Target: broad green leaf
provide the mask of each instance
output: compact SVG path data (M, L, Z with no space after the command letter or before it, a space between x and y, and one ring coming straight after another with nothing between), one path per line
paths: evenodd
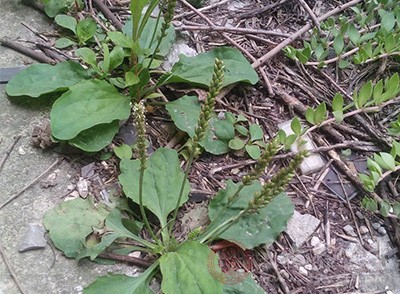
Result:
M115 46L113 50L110 53L110 65L109 63L110 70L113 70L122 64L124 60L124 52L123 48L119 46Z
M264 135L263 131L260 126L261 125L255 124L251 124L249 128L250 135L251 139L251 141L254 141L263 139Z
M326 105L325 102L323 102L319 104L315 110L314 115L314 120L316 124L320 124L321 123L326 119L327 115Z
M317 124L316 123L314 119L314 112L315 112L312 108L308 107L306 110L305 116L307 121L308 122L313 125Z
M167 217L170 212L175 209L178 200L179 194L184 177L184 174L180 167L177 151L164 148L159 148L147 159L147 168L144 173L143 194L143 202L144 206L156 215L159 219L163 228L167 223ZM139 203L139 184L140 160L132 160L122 159L120 165L121 173L119 179L123 187L123 190L127 197L131 198L134 202ZM185 178L185 186L179 206L187 201L190 188L189 182Z
M128 119L130 112L130 98L119 94L114 86L104 81L98 80L84 81L73 86L57 100L54 104L50 114L51 122L51 128L53 136L60 140L68 140L76 137L79 133L96 125L106 123L110 123L115 120L119 120Z
M84 62L88 64L94 68L97 68L97 57L95 52L89 48L85 47L84 47L77 49L75 52L76 56L81 57Z
M201 109L201 107L197 97L193 96L184 96L172 102L167 103L166 108L177 128L188 133L190 137L193 137ZM228 142L221 140L215 135L213 130L217 129L221 129L226 126L227 120L219 120L214 113L209 123L209 128L206 133L206 137L204 141L199 144L208 152L217 155L223 154L229 152ZM222 127L218 125L222 123Z
M32 97L38 97L44 94L55 92L62 92L68 90L69 87L83 80L90 78L84 68L79 63L68 61L66 62L61 62L54 66L46 64L34 64L18 73L10 80L6 86L6 93L10 96L22 96L24 95Z
M125 34L121 32L117 32L111 31L106 33L108 36L114 44L123 48L131 48L133 45L133 43L130 37Z
M396 21L393 13L391 12L387 12L383 17L381 20L381 25L383 29L387 32L389 32L394 28Z
M354 45L357 46L361 36L359 32L355 27L353 23L351 23L349 24L348 33L347 31L349 38Z
M77 22L75 18L74 17L63 14L58 14L60 15L55 16L54 20L58 25L71 31L75 34L76 32Z
M212 262L217 259L216 254L206 245L191 241L187 241L178 247L177 251L167 253L160 258L160 267L163 278L162 280L161 287L164 294L185 294L190 292L190 294L209 294L222 293L223 285L211 274L212 270L210 267L210 258ZM218 266L214 271L218 274L221 272Z
M137 241L142 239L136 235L140 231L141 227L134 223L133 233L124 226L122 217L121 216L121 212L117 209L113 209L108 215L105 221L105 227L106 232L102 237L100 242L92 245L86 244L85 250L82 250L78 256L76 256L76 259L81 259L85 257L90 257L91 260L93 260L101 253L113 243L116 239L121 238L128 238Z
M70 144L84 151L89 152L97 152L101 150L110 144L115 136L119 129L119 124L118 119L110 123L96 125L88 129L81 132L73 139L69 140L69 144Z
M274 242L279 234L285 230L287 222L292 215L294 210L294 206L289 198L284 192L277 196L265 207L261 209L256 213L247 215L240 219L231 227L220 236L220 238L228 240L245 249L251 249L261 244L270 244ZM211 201L209 207L209 217L211 221L210 226L215 226L236 215L242 210L248 207L249 202L256 194L261 191L262 187L260 183L256 182L249 186L244 187L239 194L238 200L229 208L225 208L228 198L233 195L237 190L240 184L236 184L229 180L225 190L220 190L217 194Z
M235 150L242 150L240 149L244 148L246 142L242 140L239 138L235 138L231 140L230 140L228 145L230 149Z
M62 1L58 0L49 0L45 2L45 7L44 9L46 14L50 17L54 17L61 12L67 12L69 7L73 4L74 0L66 0ZM77 1L80 2L82 1Z
M45 213L44 220L44 224L49 233L50 237L57 248L64 252L67 257L75 258L86 249L85 245L87 236L93 231L93 228L102 228L104 225L104 221L109 212L104 204L94 204L92 198L83 199L78 198L70 201L63 202L56 207Z
M380 102L384 102L393 98L398 94L400 90L400 86L399 77L398 73L395 73L394 75L389 78L385 80L385 87L386 91L385 93L381 95L381 99Z
M334 97L332 101L332 107L333 111L342 111L343 109L344 101L343 96L339 93L337 93Z
M372 81L369 81L369 82L363 85L360 89L357 96L358 108L362 108L368 101L371 98L373 89Z
M83 290L83 294L99 294L103 293L112 294L154 294L153 290L148 286L155 272L155 264L149 268L143 273L136 277L132 277L124 275L117 275L109 274L106 276L99 277L92 283Z
M232 123L233 124L235 124L237 122L236 117L235 115L228 111L224 113L224 119Z
M56 40L54 46L59 49L67 48L68 47L77 44L74 41L64 37Z
M293 119L291 123L291 128L293 132L297 135L300 135L301 134L302 126L301 128L301 123L298 117L297 117L293 118Z
M122 145L114 147L114 152L118 158L123 159L128 159L132 158L132 149L129 145L125 144L122 144Z
M246 279L245 279L239 283L233 284L232 285L228 284L224 284L222 294L265 294L265 292L261 287L261 286L256 283L252 277L250 273Z
M245 148L246 151L251 158L255 160L259 158L261 154L261 152L259 146L255 145L246 145Z
M243 114L239 114L237 118L236 122L248 122L248 120Z
M201 109L201 107L197 97L195 96L186 96L186 95L176 100L171 102L166 103L166 108L173 121L177 128L188 133L191 137L194 136L196 125L197 127L197 122Z
M133 40L135 40L139 39L139 29L140 21L142 17L142 11L146 4L148 4L149 0L138 0L134 1L130 1L130 9L132 16L132 24L133 32L132 30Z
M400 143L395 140L392 141L392 145L393 145L391 150L390 153L391 154L393 158L397 158L395 157L400 156Z
M335 51L338 56L341 54L344 48L344 43L343 36L341 35L337 35L339 36L336 36L333 42L333 46Z
M76 30L76 34L80 43L82 44L89 40L89 39L93 37L96 32L97 28L96 22L92 19L82 19L77 25Z
M194 57L180 56L180 61L174 65L171 71L172 76L166 83L189 83L205 87L209 86L213 74L215 57L223 61L225 66L225 73L223 81L223 86L241 82L249 83L253 85L258 82L258 75L247 60L237 49L225 47L216 48L206 53L202 53Z
M291 148L291 147L297 139L298 137L298 135L294 134L290 134L292 135L287 136L284 141L285 149L287 149Z
M369 175L363 174L358 174L359 178L363 184L366 190L372 192L374 191L375 187L375 182Z

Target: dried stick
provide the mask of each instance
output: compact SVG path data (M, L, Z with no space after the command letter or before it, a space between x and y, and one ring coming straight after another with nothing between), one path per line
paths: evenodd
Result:
M92 0L95 5L104 15L104 16L112 22L116 29L121 30L122 30L123 26L123 25L109 9L101 0Z
M211 5L200 8L197 10L201 12L206 11L224 4L232 0L224 0L217 3L215 3ZM195 12L191 11L190 12L186 12L179 14L174 17L174 20L179 19L183 17L189 16L195 14Z
M239 19L243 19L245 18L254 16L256 14L260 14L264 12L274 8L288 1L286 0L282 0L265 6L260 8L256 8L241 14L241 15L238 16Z
M318 29L321 33L320 24L320 23L318 19L312 10L306 2L305 0L298 0L298 1L300 4L306 11L310 16L314 24Z
M2 257L6 266L6 267L15 283L22 294L28 293L23 289L23 288L11 266L7 257L2 246L0 244L0 254Z
M280 43L274 48L270 51L258 59L252 64L253 68L257 68L266 62L266 61L274 56L281 51L281 50L310 29L312 28L312 24L308 24L302 27L302 28ZM361 2L363 0L353 0L348 2L330 11L317 19L321 22L334 15L340 12Z
M218 26L190 25L192 26L185 25L181 25L174 28L177 30L191 30L208 31L212 31L233 32L243 34L257 34L268 35L284 37L288 37L289 35L290 34L260 29L253 29L237 27L224 27Z
M12 196L2 204L0 206L0 210L8 204L17 198L21 195L32 186L48 173L51 170L60 163L63 159L64 158L58 158L53 164L49 166L46 170L33 180L29 183L22 189L14 195Z
M5 152L5 153L0 162L0 173L5 163L15 146L20 139L21 137L21 135L19 135L15 137L13 141L10 145Z
M55 64L56 62L52 59L46 55L40 52L35 51L31 49L21 45L16 42L2 38L1 40L0 38L0 43L1 45L9 48L26 55L38 61L45 63L51 64Z
M115 260L123 262L131 263L141 267L146 268L150 267L152 264L153 263L143 260L143 259L125 255L122 255L110 253L102 253L98 256L101 257L101 258Z

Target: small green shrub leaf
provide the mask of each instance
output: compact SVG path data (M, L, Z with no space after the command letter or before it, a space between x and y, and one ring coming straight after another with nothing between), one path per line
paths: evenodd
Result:
M235 137L235 130L234 125L233 123L227 120L218 120L218 123L214 124L214 133L219 139L228 141L229 140Z
M129 71L125 73L125 86L127 87L138 84L140 82L140 78L136 74L131 71Z
M247 128L241 125L235 125L235 128L238 133L244 136L247 136L249 131L248 130Z
M123 48L131 48L133 45L132 39L128 36L125 34L121 32L117 32L111 31L107 33L108 36L114 44Z
M396 167L396 164L394 159L392 155L388 153L384 152L380 152L379 155L381 156L377 156L376 153L374 157L375 161L377 159L380 161L377 161L379 165L385 169L394 171Z
M398 217L400 217L400 202L395 202L393 205L393 213Z
M255 160L259 158L261 154L261 152L259 146L255 145L246 145L245 148L246 151L251 158Z
M316 124L320 124L321 123L326 119L327 115L327 111L325 102L323 102L319 104L315 110L314 115L314 121Z
M231 140L230 140L228 145L230 149L235 150L242 150L240 149L244 148L246 142L245 142L239 138L235 138Z
M373 199L374 198L364 197L361 202L362 206L366 208L368 210L373 212L377 211L378 207L377 202Z
M119 120L128 119L130 112L130 98L119 94L114 86L104 81L98 80L90 80L82 82L70 87L70 90L62 95L54 104L50 114L51 122L51 128L53 136L60 140L69 140L75 137L81 132L96 125L106 123L110 123L115 120Z
M96 22L92 19L83 19L77 24L76 31L77 36L80 43L83 44L91 38L93 37L96 32L97 28Z
M73 139L69 140L69 144L70 144L84 151L89 152L97 152L101 150L107 146L111 143L115 135L119 129L119 124L118 119L110 123L96 125L88 129L81 132Z
M240 219L231 227L220 236L220 238L228 240L245 249L251 249L261 244L270 244L274 242L279 234L286 229L287 222L292 215L294 210L294 206L289 198L285 193L281 193L276 197L265 207L261 209L256 213L247 215ZM261 184L257 182L245 187L240 191L238 199L231 207L225 208L228 198L233 195L237 190L240 184L236 184L229 180L225 190L220 190L217 194L211 201L209 207L209 217L211 221L210 226L216 226L228 219L238 214L238 212L248 207L249 201L253 198L255 193L260 192L262 188ZM212 223L216 221L219 223Z
M369 82L363 85L360 89L358 93L357 98L358 108L362 108L368 101L371 97L373 92L373 88L372 81L369 81Z
M214 59L217 58L223 61L225 66L225 73L223 82L223 86L241 82L249 83L253 85L258 82L258 75L247 60L237 49L225 47L220 47L206 53L202 53L194 57L180 56L180 61L174 65L171 71L172 76L166 83L190 83L205 87L209 86L213 73L214 63Z
M257 124L251 124L249 128L250 135L251 139L251 141L262 140L264 136L264 134L262 128Z
M390 209L390 204L386 201L382 201L379 203L380 207L379 212L385 217L387 217L389 215Z
M300 135L301 134L302 126L301 128L301 123L298 117L297 117L293 118L293 119L291 123L291 128L293 132L297 135Z
M311 108L310 107L306 109L305 117L306 117L307 122L308 122L313 125L317 124L316 123L314 119L314 113L315 111Z
M74 258L81 254L85 249L86 238L93 230L93 228L102 228L104 225L104 221L109 212L104 204L94 204L91 197L84 199L79 198L69 201L63 202L56 207L45 213L44 220L44 224L49 233L50 237L57 248L64 252L65 256Z
M61 62L54 66L46 64L34 64L18 73L10 80L6 86L6 93L10 96L22 96L24 95L32 97L38 97L44 94L55 92L62 92L68 90L69 87L83 80L90 78L84 68L79 63L68 61L66 62Z
M337 55L339 56L342 52L344 48L344 43L343 36L339 34L339 35L335 37L333 44L334 49Z
M191 241L187 241L178 247L177 251L167 253L160 258L160 267L163 278L162 280L161 287L163 293L170 294L175 294L188 293L189 288L191 294L207 294L222 293L223 285L214 275L218 274L222 274L218 266L217 257L215 253L206 245ZM210 266L216 268L210 269ZM212 276L211 272L215 272Z
M58 14L54 19L55 21L58 25L71 31L75 34L76 32L77 22L75 18L74 17L63 14Z
M159 218L162 227L165 227L167 223L167 217L170 212L175 209L178 199L184 175L180 167L177 152L174 150L163 148L159 148L147 159L147 168L144 173L143 196L143 204ZM123 187L124 193L135 202L139 204L139 184L140 160L131 160L123 159L120 164L121 172L119 179ZM187 201L190 188L189 182L185 179L185 186L181 200L179 204L180 205Z
M118 158L123 159L128 159L132 158L132 149L129 145L125 144L122 144L122 145L114 147L114 152Z
M349 26L347 33L348 33L349 38L354 45L357 46L361 36L359 32L355 26L353 25L355 24L350 23Z
M110 70L113 70L122 64L124 60L124 52L123 48L119 46L115 46L113 50L110 53L110 62L109 66Z
M383 17L381 21L381 25L383 29L385 29L386 32L390 32L393 29L396 22L394 15L392 12L387 12Z
M381 101L381 97L383 90L383 81L381 80L379 80L374 87L373 92L373 99L376 104L380 103Z

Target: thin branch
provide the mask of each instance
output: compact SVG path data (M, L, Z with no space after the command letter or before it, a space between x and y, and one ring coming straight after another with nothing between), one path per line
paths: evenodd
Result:
M208 6L203 7L198 9L198 11L203 12L222 5L232 0L224 0L219 2ZM183 17L186 17L195 14L194 10L189 12L186 12L179 14L174 17L174 20L179 19Z
M117 30L122 30L123 26L123 25L117 18L109 9L101 0L92 0L96 7L103 13L106 18L110 20Z
M1 40L0 38L0 43L1 45L9 48L28 56L38 61L45 63L51 64L55 64L56 63L54 60L50 58L46 55L40 52L35 51L31 49L21 45L19 43L6 39L2 38Z
M319 32L321 32L320 23L318 19L314 13L305 0L298 0L298 1L300 4L306 11L310 16L315 26L318 28Z
M1 255L5 265L15 283L22 294L28 293L23 289L23 288L11 266L7 257L2 246L0 244L0 255Z

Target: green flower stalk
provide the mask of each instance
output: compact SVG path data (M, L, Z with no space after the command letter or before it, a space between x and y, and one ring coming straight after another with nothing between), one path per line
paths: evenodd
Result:
M259 178L264 172L266 167L268 166L272 159L275 154L280 150L281 146L277 137L270 141L266 147L264 152L258 160L255 166L249 173L249 174L243 177L242 181L245 186L249 185L255 180Z
M153 231L148 220L144 207L143 202L143 191L144 175L146 168L147 157L146 146L146 142L145 131L146 133L145 121L144 106L142 102L138 102L133 107L133 112L135 120L137 131L138 132L137 147L139 155L140 165L139 188L139 205L141 214L145 225L151 236L157 243L157 244L161 245L161 243Z
M176 219L180 203L185 185L185 181L188 177L191 166L194 159L196 157L200 154L201 151L199 147L199 143L204 139L206 132L209 126L209 121L214 110L216 97L219 93L222 88L222 84L224 76L224 66L223 61L216 58L214 64L214 70L207 97L204 103L201 108L200 114L194 136L188 141L189 157L186 166L185 171L185 175L183 179L177 203L170 223L169 224L169 234L170 236Z
M210 85L206 100L202 106L200 114L195 131L195 134L189 143L189 153L194 155L194 157L198 156L200 152L199 147L199 143L204 140L206 132L209 126L209 121L214 110L215 106L215 100L217 96L222 88L222 84L224 76L224 63L216 57L214 65L214 71L212 79Z
M296 170L302 162L304 158L308 156L308 151L301 151L293 158L287 167L281 169L270 179L268 183L264 184L262 191L256 194L252 201L249 202L249 209L248 213L253 213L266 206L275 197L281 193L284 192L287 186L294 175Z

